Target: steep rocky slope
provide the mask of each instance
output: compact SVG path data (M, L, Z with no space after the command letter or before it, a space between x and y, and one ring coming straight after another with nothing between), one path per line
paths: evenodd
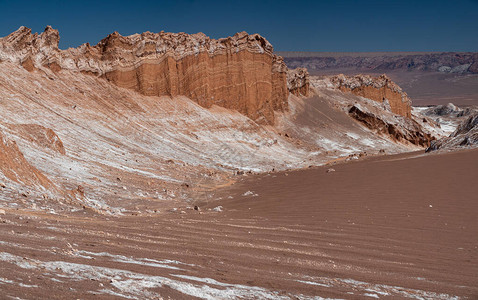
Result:
M371 99L384 104L393 113L406 117L411 117L411 101L407 94L387 76L384 74L378 77L374 77L367 75L346 76L342 74L327 78L329 79L333 86L345 92L350 92L356 95Z
M437 124L431 120L424 120L424 116L417 112L412 115L411 108L411 102L406 93L401 90L400 87L384 75L377 77L373 77L365 75L357 75L353 77L341 75L334 76L310 76L311 85L319 95L330 94L331 90L341 91L342 95L336 99L335 103L339 107L351 117L359 122L377 134L381 134L387 136L393 140L400 142L400 141L424 147L429 146L431 141L436 138L444 136L443 130ZM344 95L349 94L358 96L352 100Z
M47 207L53 203L63 203L60 209L78 210L91 209L97 212L111 214L163 212L178 205L209 197L209 191L219 186L231 184L241 175L256 172L268 172L309 167L339 160L355 159L381 153L397 153L423 149L431 138L408 117L397 115L383 103L342 91L328 80L322 88L302 69L287 71L280 58L272 55L272 47L258 35L237 34L231 38L213 41L200 34L195 35L152 33L122 37L115 32L96 46L84 45L76 49L58 50L58 31L48 28L41 34L32 34L26 27L0 40L0 128L10 155L3 157L2 179L8 191L1 194L0 198L7 205L18 205L17 200L25 207ZM202 103L192 94L188 97L171 92L173 85L151 90L143 89L150 80L158 82L180 71L183 76L202 74L197 78L203 82L218 81L221 75L228 84L233 107L225 102ZM284 91L282 102L268 101L269 89L261 85L276 75L285 77L274 89ZM381 128L372 128L350 113L352 106L373 114L373 118L385 122ZM173 72L164 68L166 60L176 66L188 61L188 66ZM135 86L126 84L130 70L137 80ZM39 174L34 178L43 178L40 185L32 181L31 174ZM25 178L17 181L9 170ZM186 87L184 76L176 87ZM393 84L385 80L384 90ZM262 100L270 107L261 109ZM223 66L213 72L214 66ZM249 70L252 75L243 77ZM253 110L244 109L250 104ZM197 61L202 56L206 61ZM143 70L155 71L147 74Z
M473 112L466 120L459 124L456 130L449 136L433 142L426 152L440 149L444 149L451 150L459 148L471 148L478 147L478 111Z
M217 105L238 111L261 123L274 124L274 110L282 111L286 110L288 93L286 79L287 69L281 58L273 54L273 47L266 39L257 34L252 35L242 32L230 37L217 40L211 39L202 33L189 35L184 33L153 33L147 32L124 37L116 32L103 39L95 46L85 44L75 49L62 50L58 48L59 32L48 26L42 34L32 34L30 28L22 27L15 32L0 40L0 60L20 63L29 71L45 67L57 72L61 70L74 70L105 78L120 87L128 88L149 96L173 96L184 95L205 107Z
M293 94L298 97L303 96L308 97L310 94L310 89L309 74L306 68L297 68L292 70L288 70L287 75L287 83L289 91Z
M67 70L55 73L49 70L29 72L17 64L2 62L0 76L1 114L3 118L0 127L6 136L17 143L18 148L28 163L45 175L62 192L54 193L55 202L71 203L76 208L84 207L107 213L163 210L197 198L197 193L202 193L219 184L227 184L234 179L233 173L262 172L308 167L351 156L357 156L361 153L376 154L383 148L388 154L422 149L406 141L396 142L386 135L381 136L351 119L341 103L345 101L350 105L357 102L379 105L380 103L333 89L323 89L320 98L302 98L290 95L290 110L276 114L275 127L259 125L238 112L216 106L206 109L186 97L145 96L128 89L120 88L101 78ZM44 193L44 189L26 186L31 190L30 201ZM21 200L20 188L9 184Z
M104 211L114 211L113 206L133 208L140 203L149 203L153 207L173 205L175 200L182 201L190 199L188 195L195 191L209 188L211 184L226 183L234 171L269 171L310 165L309 159L317 156L299 148L273 131L265 129L242 114L216 106L206 109L186 97L159 97L145 96L127 89L120 88L101 78L66 70L55 73L48 70L29 73L17 64L2 61L0 74L1 116L0 128L9 140L15 141L21 154L34 167L39 170L63 192L57 194L58 200L62 200L67 192L82 187L87 203L79 202L75 206L101 206ZM171 200L170 205L159 200ZM7 162L15 158L5 157ZM40 190L32 186L31 190Z
M461 108L457 106L452 103L449 103L445 105L439 105L427 107L413 107L413 113L418 116L423 116L422 125L431 125L440 128L444 133L446 137L453 133L457 129L460 124L464 122L472 115L478 112L478 108L474 106L465 107ZM440 137L439 135L436 137Z

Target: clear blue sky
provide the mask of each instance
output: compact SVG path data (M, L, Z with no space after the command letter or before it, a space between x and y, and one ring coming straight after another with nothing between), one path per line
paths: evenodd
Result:
M260 33L272 43L277 51L478 51L478 0L433 0L405 0L399 1L375 0L353 1L349 0L323 1L259 1L196 1L192 0L166 1L88 1L20 1L0 0L0 36L5 36L22 25L32 28L34 32L42 32L46 25L50 25L60 31L60 48L75 47L86 42L95 44L104 37L115 31L125 35L147 31L157 32L162 31L195 33L203 32L214 38L225 37L244 30L250 33Z

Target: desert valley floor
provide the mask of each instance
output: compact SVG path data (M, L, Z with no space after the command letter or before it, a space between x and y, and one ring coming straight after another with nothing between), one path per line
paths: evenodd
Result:
M262 35L239 32L227 38L212 39L201 33L145 32L124 36L114 31L95 45L86 43L76 48L59 49L59 32L48 25L40 35L23 26L0 41L0 299L456 299L478 299L478 89L478 53L397 53L304 57L278 56L269 42Z
M341 298L378 298L451 299L457 297L478 298L478 203L472 195L478 195L478 149L429 155L419 152L374 158L296 171L246 176L236 184L217 190L196 203L200 210L182 207L158 214L121 217L99 217L85 210L74 215L41 213L36 211L10 209L1 217L0 246L0 282L4 298L21 294L26 298L72 299L145 298L229 298L233 297L278 299Z

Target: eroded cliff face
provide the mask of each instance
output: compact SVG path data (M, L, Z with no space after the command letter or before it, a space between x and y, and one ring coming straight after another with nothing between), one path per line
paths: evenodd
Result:
M153 33L147 32L124 37L116 32L107 37L94 46L86 44L74 49L62 50L58 48L59 36L58 31L48 26L42 34L32 34L30 29L23 27L6 37L0 39L0 60L7 60L21 64L26 69L30 71L43 68L48 68L55 72L65 69L78 71L102 77L121 87L132 89L145 95L164 96L185 95L205 107L216 105L239 111L259 123L274 124L274 111L284 111L288 108L287 69L281 57L274 55L272 45L264 38L257 34L250 35L244 32L238 33L231 37L215 40L201 33L191 35L183 33Z
M363 124L370 129L375 131L378 133L390 136L391 139L398 142L407 142L422 147L428 147L435 138L428 133L424 132L423 128L414 120L407 118L396 119L388 115L382 111L376 109L376 107L369 107L357 104L351 107L349 111L349 115L356 120Z
M330 82L337 88L344 92L349 92L378 102L383 103L390 107L391 112L409 118L411 117L411 100L405 92L386 75L382 75L378 77L374 77L367 75L346 76L346 75L342 74L330 77Z
M297 68L292 70L288 70L287 75L287 83L290 93L296 96L303 96L308 97L310 94L310 87L309 74L306 68Z

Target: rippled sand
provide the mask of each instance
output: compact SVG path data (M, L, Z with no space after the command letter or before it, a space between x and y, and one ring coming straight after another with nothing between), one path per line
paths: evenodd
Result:
M93 215L89 212L79 212L74 215L43 214L33 211L8 209L0 218L0 288L3 297L17 297L31 299L96 298L171 299L192 298L294 298L305 299L313 297L357 299L364 298L418 298L447 299L455 297L478 297L478 164L478 150L466 150L461 152L427 155L416 153L371 158L366 160L298 171L246 176L238 183L210 194L200 194L197 201L200 211L179 207L175 210L146 215L125 216L118 218ZM222 213L211 209L222 206ZM335 171L325 172L332 167Z

